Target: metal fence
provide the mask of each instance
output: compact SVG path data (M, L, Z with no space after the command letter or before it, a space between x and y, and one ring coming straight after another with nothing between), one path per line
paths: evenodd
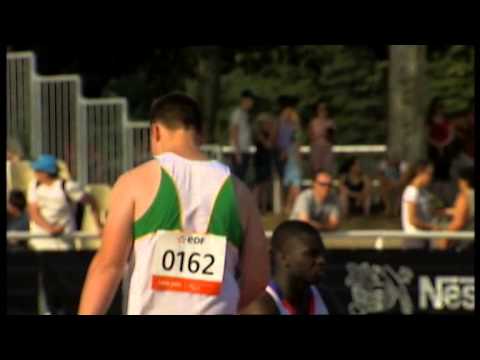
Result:
M78 142L77 135L79 131L79 124L82 120L79 111L79 100L81 92L81 80L79 76L73 75L47 76L39 76L33 75L34 96L39 89L40 109L41 107L39 122L32 121L32 127L36 127L35 132L36 136L32 140L32 144L43 153L47 153L55 155L56 157L65 161L73 177L78 177L79 173L79 160L77 156Z
M126 100L122 99L81 99L82 124L84 136L79 136L79 142L81 143L82 153L86 155L85 159L89 159L83 164L82 173L86 174L85 183L105 183L112 184L123 171L126 165L125 160L126 153L124 123L126 122L127 106Z
M14 140L20 143L26 158L33 159L41 153L50 153L65 161L73 177L83 185L90 183L102 183L113 184L118 176L124 171L151 159L150 146L149 123L129 121L127 100L123 98L111 98L87 99L82 96L81 89L82 85L80 76L74 75L40 76L37 72L35 55L31 52L7 53L7 134L10 141ZM381 144L372 146L335 146L333 151L338 154L383 154L387 148ZM228 163L233 150L230 146L206 145L202 148L210 158ZM310 153L310 147L301 147L301 153L305 155ZM251 147L251 155L256 151L255 147ZM280 211L276 200L276 212Z
M400 230L353 230L349 231L325 232L321 236L326 240L347 241L353 239L370 239L375 240L373 248L380 251L385 249L388 245L390 241L399 240L405 241L412 240L430 240L447 239L459 242L470 243L475 241L475 232L469 231L450 232L448 231L427 231L407 232ZM45 239L45 235L37 234L31 234L30 232L18 231L7 231L7 242L12 245L21 240L28 240L33 239L40 240ZM99 234L94 234L82 232L75 232L58 237L58 239L64 239L72 241L86 241L99 238ZM266 238L271 238L273 231L265 231Z
M20 146L23 153L28 154L32 151L31 146L33 135L31 125L34 111L33 80L35 60L31 53L21 52L23 53L7 54L7 67L6 71L7 89L6 107L7 123L7 133L9 140L17 142Z
M120 98L104 99L86 99L81 94L81 78L77 75L42 76L37 73L35 56L32 52L7 53L7 137L10 143L18 143L25 158L33 159L41 153L49 153L65 161L73 177L84 185L88 183L105 183L112 184L122 171L134 162L129 162L125 151L127 143L126 127L128 120L128 108L126 99Z

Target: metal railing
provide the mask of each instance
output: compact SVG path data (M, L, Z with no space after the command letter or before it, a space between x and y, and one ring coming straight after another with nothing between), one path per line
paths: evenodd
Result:
M25 154L33 159L41 153L50 153L65 161L72 175L83 185L94 182L112 184L121 173L151 158L150 147L149 122L132 122L128 115L128 104L126 98L111 98L87 99L83 97L81 77L77 75L65 75L43 76L37 73L35 53L27 52L7 53L7 133L10 138L15 138L23 145ZM380 154L386 152L386 146L382 145L360 146L334 146L333 151L338 154ZM232 146L206 145L201 148L212 158L225 162L225 157L233 153ZM309 154L311 149L307 146L300 149L302 154ZM278 201L274 212L280 212ZM254 154L256 150L253 146L249 153ZM310 183L306 179L305 186Z
M425 231L409 232L398 230L352 230L350 231L323 232L322 237L326 240L340 240L363 239L374 239L375 243L374 248L378 250L382 250L387 242L391 240L406 240L413 239L417 240L421 239L426 240L447 239L460 242L475 242L475 232L468 231L452 232ZM60 236L47 238L46 235L38 234L33 234L29 232L21 231L8 231L6 235L9 243L14 244L21 240L31 240L29 239L42 240L44 239L49 241L53 238L66 240L77 241L86 241L99 238L100 234L96 234L81 232L74 232ZM266 238L271 238L273 231L265 231Z

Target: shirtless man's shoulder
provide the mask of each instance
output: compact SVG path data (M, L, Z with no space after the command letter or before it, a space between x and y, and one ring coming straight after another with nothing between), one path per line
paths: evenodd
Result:
M240 312L241 315L279 315L279 312L275 303L271 296L265 291L264 291L260 297L259 297L242 310Z

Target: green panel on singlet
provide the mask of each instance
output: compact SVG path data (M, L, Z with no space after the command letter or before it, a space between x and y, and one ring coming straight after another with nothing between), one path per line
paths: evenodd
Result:
M136 239L159 230L181 230L181 208L179 198L176 187L173 180L169 174L162 168L161 183L154 201L148 210L140 219L135 222L133 231L134 235L134 239Z
M239 212L237 199L232 178L230 176L224 184L216 199L211 216L208 228L208 233L220 236L226 236L228 241L239 248L241 247L244 235Z

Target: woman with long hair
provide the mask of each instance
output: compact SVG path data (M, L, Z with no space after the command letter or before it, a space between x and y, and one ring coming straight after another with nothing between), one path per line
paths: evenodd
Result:
M314 118L310 121L309 128L309 134L311 149L311 169L313 174L320 169L324 169L333 174L335 173L335 160L333 150L335 127L334 121L330 118L327 103L324 101L320 100L316 102Z
M402 222L403 230L407 232L416 232L424 230L431 231L440 230L440 228L433 223L433 212L431 206L430 197L426 189L430 184L432 180L434 169L433 165L428 161L420 161L409 169L409 174L407 178L407 186L404 191L402 198ZM423 240L411 240L406 243L413 247L424 247L426 242Z
M458 187L458 192L456 200L453 207L443 211L443 214L449 217L450 221L447 227L446 231L474 231L475 227L475 172L473 167L466 167L459 170L457 185ZM441 240L438 245L442 248L452 248L456 247L456 242L445 240Z

